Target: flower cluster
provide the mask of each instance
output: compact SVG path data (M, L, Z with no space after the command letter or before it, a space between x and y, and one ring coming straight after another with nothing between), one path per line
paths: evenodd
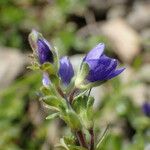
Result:
M118 64L117 60L109 57L104 54L104 50L105 46L102 42L95 47L84 57L77 73L75 73L72 65L67 55L59 59L56 49L50 44L47 41L41 34L34 30L29 34L29 41L31 46L33 50L34 57L36 62L33 64L32 68L35 68L41 70L43 74L43 78L42 80L43 86L41 87L42 95L43 95L42 99L45 105L49 108L55 111L55 113L47 117L50 118L59 117L66 122L66 124L70 127L73 132L80 145L76 146L76 142L72 143L72 148L63 138L63 143L61 146L65 148L69 149L88 150L93 150L97 148L94 142L94 131L93 127L94 125L93 108L94 98L88 95L84 94L84 91L90 90L92 87L97 86L117 76L122 72L123 72L125 68L117 68ZM85 136L84 129L88 131L91 137L91 142L87 141ZM64 142L66 145L64 147Z
M117 69L118 63L119 62L115 59L108 57L104 54L104 50L105 46L103 43L101 43L96 46L83 58L80 68L80 72L84 72L85 70L83 69L86 69L82 66L86 65L84 64L88 65L87 73L85 74L81 84L87 84L92 83L103 82L108 80L117 76L122 72L123 72L125 68L121 68ZM34 51L35 49L38 56L39 63L42 64L48 62L52 64L54 63L54 53L56 53L56 51L54 51L52 47L47 41L47 40L42 37L41 34L33 30L29 37L30 39L31 47L34 47L31 45L35 45L35 47L33 49ZM59 67L58 74L63 84L67 86L71 81L74 75L74 71L69 59L66 55L59 60ZM45 78L44 81L46 81L49 83L46 75L44 73L43 77ZM78 76L77 76L79 78L83 78Z

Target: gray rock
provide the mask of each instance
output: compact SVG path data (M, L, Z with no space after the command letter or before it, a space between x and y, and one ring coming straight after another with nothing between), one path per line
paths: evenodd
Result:
M130 98L131 96L131 98L135 105L140 106L141 107L145 101L146 100L147 92L147 88L145 84L141 83L140 83L136 85L133 85L129 87L124 90L124 94L128 95Z
M107 14L107 18L110 19L114 18L123 17L126 15L126 9L125 5L116 5L110 9L109 10Z
M20 73L26 68L24 66L27 62L27 60L24 55L19 52L20 51L15 49L9 48L0 47L0 89L2 89L6 87L12 83L12 82L19 74Z
M105 0L105 3L104 0L90 0L90 5L96 9L99 10L105 10L110 8L111 7L112 7L116 5L124 4L129 0Z
M150 51L150 27L148 28L147 28L141 31L141 35L140 33L142 39L142 43L145 50Z
M137 32L127 24L125 20L121 19L117 18L119 19L113 19L109 21L108 21L101 26L101 28L100 28L103 35L106 36L111 43L112 47L116 54L120 57L122 61L128 63L132 62L133 58L139 54L140 50L140 38Z
M144 64L137 73L137 77L139 81L140 80L150 83L150 64Z
M134 27L135 29L140 30L146 27L149 27L150 25L150 2L146 1L148 2L138 2L136 1L134 5L132 6L134 6L132 11L131 12L128 16L127 19L128 23Z

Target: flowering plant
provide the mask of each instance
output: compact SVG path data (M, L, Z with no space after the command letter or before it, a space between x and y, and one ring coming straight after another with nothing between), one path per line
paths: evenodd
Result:
M69 150L99 150L101 140L95 139L94 126L94 108L93 110L94 98L90 95L91 87L98 86L123 72L125 68L121 68L117 69L118 64L117 60L107 57L104 53L104 44L100 43L89 52L83 59L78 72L76 74L70 61L68 57L66 56L59 59L56 49L49 44L45 38L41 34L34 30L29 34L29 41L33 51L34 60L32 66L29 67L33 69L41 70L43 75L41 91L42 95L42 100L46 107L47 107L55 112L49 115L46 119L52 119L58 117L62 119L68 126L71 129L73 137L65 137L61 139L59 145L57 145L60 149ZM90 91L87 96L86 91ZM98 141L97 143L94 141Z

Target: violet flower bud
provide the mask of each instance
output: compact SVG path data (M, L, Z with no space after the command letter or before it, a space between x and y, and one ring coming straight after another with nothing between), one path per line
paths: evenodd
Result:
M74 75L74 71L71 63L68 57L66 56L65 56L60 59L60 60L59 75L61 79L64 84L64 85L68 85L69 84L71 80Z
M37 41L38 49L37 47L38 57L41 64L42 64L46 62L54 63L53 62L53 54L51 50L51 48L49 44L45 39L40 39L40 37Z
M42 64L46 62L48 62L53 63L54 59L53 52L52 53L52 48L46 39L43 38L42 34L41 34L34 30L33 29L29 36L29 41L32 48L34 50L38 57L40 64Z
M150 102L145 102L142 107L143 112L146 116L150 117Z
M103 52L105 47L103 43L100 43L95 47L84 57L83 62L87 63L89 67L89 72L86 78L89 82L95 82L99 81L102 82L110 79L115 77L120 74L120 73L124 71L125 68L116 69L118 64L117 60L115 59L110 58L106 56Z
M47 73L45 73L47 72L43 73L43 79L42 80L43 86L48 87L49 86L51 82Z

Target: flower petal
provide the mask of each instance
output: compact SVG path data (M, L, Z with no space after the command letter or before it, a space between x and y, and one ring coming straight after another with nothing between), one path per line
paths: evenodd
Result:
M53 60L53 54L51 50L51 48L47 41L44 39L40 39L40 37L37 41L38 49L37 48L39 60L42 65L44 62L51 62L52 64Z
M113 78L117 76L125 70L124 66L123 68L118 69L109 74L106 79L108 80L109 79Z
M106 80L106 78L108 75L109 74L116 69L117 64L117 60L115 59L110 59L112 58L108 59L108 62L104 62L103 60L100 60L97 65L97 67L93 68L95 69L90 70L89 75L88 74L87 79L91 82Z
M83 60L83 61L87 61L91 59L99 59L103 53L105 46L103 43L100 43L95 47L87 54Z
M47 73L43 73L43 77L42 82L44 86L49 86L51 82Z
M60 75L62 82L66 85L68 85L69 84L71 80L74 75L74 71L71 63L70 62L70 61L66 55L64 58L63 56L60 60L59 77Z

